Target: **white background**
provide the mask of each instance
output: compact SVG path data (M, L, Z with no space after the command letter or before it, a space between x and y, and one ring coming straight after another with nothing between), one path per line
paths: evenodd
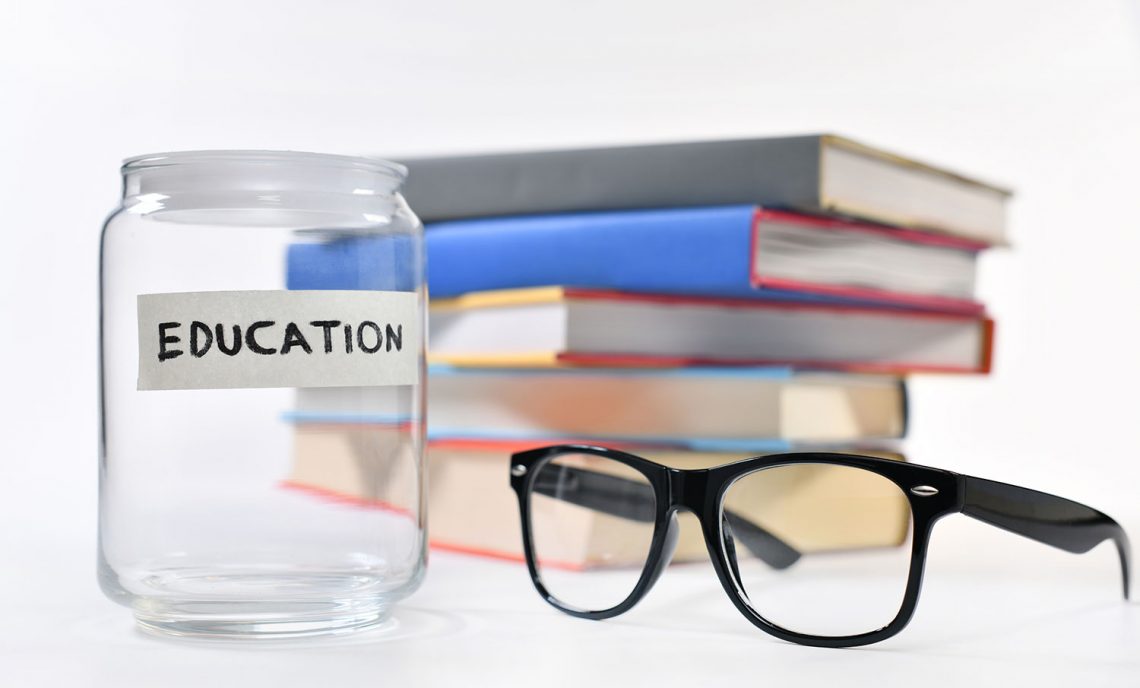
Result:
M152 677L132 670L146 657L174 683L321 676L384 681L386 669L405 677L456 657L456 674L498 671L502 677L593 680L645 670L676 679L700 661L762 653L773 677L815 666L820 679L847 676L869 656L890 674L947 681L990 675L1085 676L1140 685L1140 606L1082 608L1082 594L1063 602L1069 576L1115 587L1104 548L1086 559L1042 554L1041 565L1024 563L1040 549L980 527L953 525L948 540L980 543L976 555L946 559L943 605L910 640L878 654L829 654L780 645L725 617L738 636L672 636L648 628L578 623L546 613L518 573L440 556L403 629L453 603L459 591L481 597L478 574L502 587L505 601L531 616L488 616L469 604L440 637L287 655L176 647L134 637L125 611L101 600L94 582L96 450L96 360L98 231L119 194L118 161L129 155L175 149L266 148L391 155L833 131L1013 187L1012 248L984 258L981 292L999 322L996 370L990 378L920 378L913 383L913 460L1062 493L1104 509L1140 535L1140 358L1138 354L1140 151L1140 5L1134 2L626 2L233 2L0 2L0 520L0 685L75 685ZM587 660L528 667L524 658L540 641L518 629L535 622ZM681 610L649 609L643 625L702 626L702 611L687 604ZM990 586L1009 621L952 597ZM970 641L968 612L981 614L986 641ZM630 663L613 654L616 640L628 641ZM962 636L956 640L936 630L950 619ZM468 642L485 630L495 651ZM655 642L678 652L644 655ZM1001 601L1025 598L1029 611Z

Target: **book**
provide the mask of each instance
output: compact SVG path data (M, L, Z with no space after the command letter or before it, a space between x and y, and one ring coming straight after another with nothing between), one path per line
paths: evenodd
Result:
M502 367L568 365L590 365L616 367L632 365L665 367L703 364L778 365L863 372L900 374L910 372L989 372L991 361L993 324L989 317L852 306L635 294L554 287L479 293L431 302L429 356L434 362Z
M286 249L286 288L292 290L362 290L417 291L422 280L420 247L410 234L378 234L364 236L348 234L331 240L322 240L323 234L290 244Z
M418 497L422 470L414 438L405 426L395 423L345 424L342 423L299 423L294 426L292 460L288 475L283 477L280 486L321 500L341 502L345 505L378 509L397 515L415 519L422 518L423 510L415 501Z
M426 235L431 293L438 298L479 291L545 286L568 286L637 292L768 298L792 292L829 296L841 300L977 313L983 309L973 298L977 254L986 244L925 233L748 206L712 207L511 217L445 222L433 225ZM309 262L300 262L293 270L305 270Z
M895 377L793 371L787 368L674 368L480 369L435 365L429 369L429 439L475 438L528 440L556 437L564 439L678 445L707 450L783 451L798 443L832 443L901 438L906 432L907 402L904 381ZM304 418L331 420L346 417L339 405L339 389L298 389L296 411Z
M531 447L537 443L454 440L430 442L426 452L431 479L428 486L429 540L433 548L519 561L523 560L519 505L507 478L510 453ZM384 433L373 426L299 423L295 426L292 467L281 486L313 499L338 502L348 508L377 509L400 515L412 514L411 506L392 502L392 495L408 494L400 483L414 477L400 452L392 452ZM810 481L796 480L783 487L779 500L759 499L743 490L735 490L730 508L736 518L743 518L793 543L799 553L893 546L903 543L910 523L906 497L900 492L896 501L875 500L873 508L862 508L859 522L842 531L816 529L802 514L805 507L830 498L850 498L850 490L841 473L814 472ZM637 548L622 547L643 524L560 500L546 498L532 502L538 520L559 525L559 537L544 542L543 555L552 564L571 569L637 564ZM617 445L674 468L707 468L756 455L738 452L696 452L657 446ZM703 560L707 555L697 524L684 514L674 562ZM851 449L856 453L905 460L901 454L881 447ZM576 462L580 469L607 474L606 461L587 458Z
M427 158L403 160L410 173L402 193L424 222L480 217L604 210L743 204L757 204L816 213L847 215L886 224L926 229L994 244L1005 243L1005 208L1010 191L831 134L798 136Z

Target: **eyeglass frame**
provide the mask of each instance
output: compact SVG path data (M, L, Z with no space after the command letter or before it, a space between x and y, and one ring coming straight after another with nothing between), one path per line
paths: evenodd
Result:
M958 512L1010 532L1073 553L1085 553L1108 539L1115 543L1121 562L1124 598L1129 599L1130 545L1124 529L1105 513L1071 500L1026 488L901 461L860 455L819 452L800 452L759 456L710 468L692 469L672 468L620 450L590 445L560 444L511 454L510 483L518 498L525 558L533 585L545 601L561 611L576 617L595 620L613 618L633 608L649 591L668 565L678 533L677 513L685 509L697 516L716 576L736 608L755 626L775 637L802 645L837 648L867 645L895 636L912 620L918 602L933 525L944 517ZM821 636L795 632L772 623L751 606L727 552L723 532L724 494L736 480L755 471L795 464L825 464L867 470L894 483L909 501L912 523L911 550L907 582L899 612L888 625L864 633L842 636ZM653 489L655 514L651 544L640 577L630 594L620 603L604 610L586 610L566 604L550 593L542 581L532 539L530 499L540 467L564 455L590 455L618 462L640 473Z

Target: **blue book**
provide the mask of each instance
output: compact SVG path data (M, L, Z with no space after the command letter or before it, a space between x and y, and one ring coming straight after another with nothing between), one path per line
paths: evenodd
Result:
M430 225L426 234L430 291L433 297L449 297L471 292L549 286L577 287L632 292L891 306L976 313L982 309L972 297L977 244L917 232L741 205L713 207L577 213L453 221Z
M416 267L419 260L412 237L405 235L376 235L371 236L343 238L324 242L296 243L288 246L286 256L286 288L292 290L363 290L414 291L418 285Z
M577 286L646 292L685 293L750 297L758 295L748 282L751 253L747 250L755 208L749 205L713 208L611 213L590 213L453 222L430 225L426 234L429 291L436 298L476 291L539 286ZM407 281L392 262L393 255L411 257L404 243L391 236L345 238L322 243L298 243L287 247L287 289L393 289Z
M922 233L741 205L715 207L584 213L468 220L430 224L426 233L429 292L435 298L483 291L555 286L649 293L911 308L978 314L983 308L971 298L978 245ZM411 289L415 283L408 267L415 264L412 241L406 236L381 235L291 245L287 257L288 289Z

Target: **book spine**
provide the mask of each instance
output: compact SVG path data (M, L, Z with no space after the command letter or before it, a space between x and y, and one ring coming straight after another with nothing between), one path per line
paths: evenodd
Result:
M403 160L410 172L402 194L423 221L430 222L462 218L600 210L742 204L759 204L820 211L821 139L819 135L735 141L719 141L596 149Z
M682 293L751 297L749 245L754 208L750 206L723 207L659 211L572 214L445 223L433 225L425 235L429 262L429 288L434 297L448 297L472 292L556 285L599 288L638 292Z

